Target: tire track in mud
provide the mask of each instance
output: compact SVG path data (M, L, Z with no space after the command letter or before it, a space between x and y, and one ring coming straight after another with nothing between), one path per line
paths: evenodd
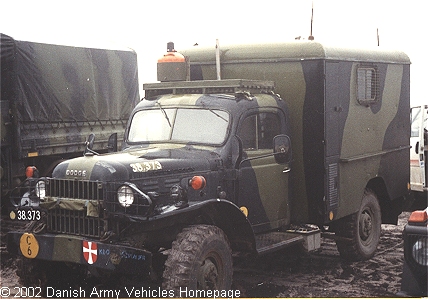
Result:
M334 240L323 238L321 249L313 253L304 253L298 249L289 249L259 258L251 262L239 261L235 264L234 281L234 286L242 290L244 296L253 297L394 297L400 289L403 260L403 248L402 231L410 213L401 213L398 225L382 225L382 232L380 242L375 256L368 261L352 262L347 262L341 259Z

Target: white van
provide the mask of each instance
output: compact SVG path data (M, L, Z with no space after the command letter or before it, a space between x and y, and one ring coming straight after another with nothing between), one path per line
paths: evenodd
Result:
M420 197L427 199L427 192L428 188L427 179L427 166L426 168L428 145L427 146L428 125L428 105L424 105L411 108L411 135L410 142L411 146L410 155L410 173L411 189L417 199Z

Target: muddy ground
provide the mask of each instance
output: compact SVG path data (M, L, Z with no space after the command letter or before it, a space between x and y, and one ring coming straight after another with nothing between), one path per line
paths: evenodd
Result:
M403 263L403 248L402 231L410 213L404 212L400 216L398 225L382 225L382 236L376 255L369 261L349 263L342 260L339 256L334 241L328 239L324 239L320 250L313 253L304 253L296 248L292 248L251 260L245 260L235 259L234 264L234 277L233 288L240 291L242 297L395 297L400 288ZM1 260L0 283L1 287L8 287L12 289L11 295L15 294L13 288L20 285L16 273L16 260L7 253L5 246L5 234L11 226L9 221L1 220ZM86 288L91 289L95 285L99 288L105 287L96 282L88 281ZM153 289L158 286L149 285ZM128 297L123 292L122 297Z

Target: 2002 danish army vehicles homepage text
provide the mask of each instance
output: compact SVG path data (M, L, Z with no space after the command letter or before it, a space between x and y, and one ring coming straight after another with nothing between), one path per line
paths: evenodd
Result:
M39 201L39 218L23 232L9 232L8 251L21 256L23 267L32 271L20 271L21 279L29 283L49 265L74 265L97 274L113 271L129 275L146 274L151 277L163 276L163 288L178 296L180 288L228 290L232 282L232 253L261 254L302 242L307 251L319 248L321 231L335 239L341 256L351 260L363 260L372 257L379 241L382 223L396 223L409 183L409 81L410 61L404 53L392 51L343 49L328 47L316 42L295 42L291 43L224 47L216 57L215 49L195 48L179 53L172 49L158 62L158 83L145 84L145 98L136 106L127 125L122 151L112 154L98 155L90 150L82 157L62 162L55 169L51 178L32 178L26 191ZM220 65L222 80L216 80L216 65ZM56 279L45 272L47 285Z

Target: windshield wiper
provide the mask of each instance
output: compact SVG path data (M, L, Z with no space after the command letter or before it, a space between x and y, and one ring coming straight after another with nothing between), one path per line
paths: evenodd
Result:
M155 103L160 106L159 107L165 117L165 119L166 119L168 123L170 128L172 127L171 123L168 116L166 112L159 102Z
M211 109L209 109L209 111L218 117L222 119L226 122L228 123L228 120L222 116L218 114L218 113Z
M204 101L202 101L202 105L204 108L208 108L209 111L218 117L222 119L227 123L229 122L228 119L227 119L220 115L216 112L210 108L205 105Z

